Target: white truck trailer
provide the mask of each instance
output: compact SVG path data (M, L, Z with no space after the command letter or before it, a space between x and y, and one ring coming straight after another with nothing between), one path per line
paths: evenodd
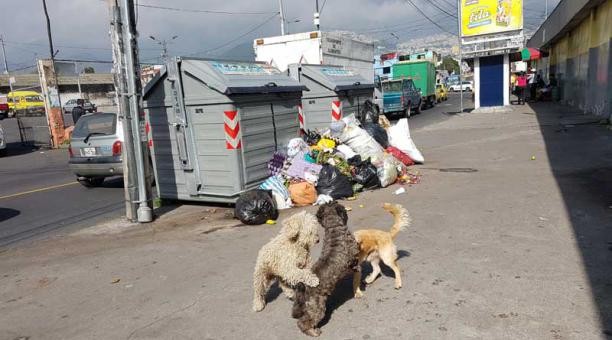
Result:
M341 66L346 66L357 72L368 81L374 81L374 44L355 39L337 32L312 31L308 32L256 39L254 43L254 49L256 61L265 62L283 71L287 70L289 64L319 64Z

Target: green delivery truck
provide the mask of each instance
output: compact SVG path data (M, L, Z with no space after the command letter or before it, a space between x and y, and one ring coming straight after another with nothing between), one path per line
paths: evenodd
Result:
M435 94L436 80L436 72L434 64L430 61L426 60L416 60L412 61L405 61L394 64L392 72L393 76L393 79L404 79L408 78L412 79L417 89L421 91L423 106L433 107L436 102Z

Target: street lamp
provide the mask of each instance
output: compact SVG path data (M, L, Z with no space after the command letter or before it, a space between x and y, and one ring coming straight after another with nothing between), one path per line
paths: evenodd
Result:
M151 35L150 34L149 38L154 41L161 46L162 46L162 52L161 56L164 63L168 62L167 61L168 56L167 53L167 49L168 41L164 39L165 40L160 40L155 37ZM171 41L176 40L174 39L178 38L178 35L174 35L170 40Z

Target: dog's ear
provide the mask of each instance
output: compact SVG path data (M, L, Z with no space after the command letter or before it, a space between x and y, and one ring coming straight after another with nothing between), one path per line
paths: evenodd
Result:
M292 242L296 242L298 238L300 230L300 222L302 219L300 215L303 215L303 213L300 213L292 215L283 221L283 227L280 232L289 240Z

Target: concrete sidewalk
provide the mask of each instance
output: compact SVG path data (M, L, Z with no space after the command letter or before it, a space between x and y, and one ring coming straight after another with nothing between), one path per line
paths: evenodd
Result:
M364 300L350 299L350 280L341 285L332 302L330 319L323 327L322 339L604 339L611 334L612 248L612 169L611 132L607 127L549 103L516 107L511 113L465 113L412 133L427 162L420 169L423 181L398 197L393 193L399 185L360 195L358 200L344 203L352 208L350 223L352 230L374 226L387 230L392 220L380 207L381 202L403 202L414 218L413 226L397 237L404 287L395 291L389 271L366 289ZM279 226L241 227L228 209L187 205L166 213L151 226L133 226L112 222L68 236L0 252L0 339L304 339L290 315L291 302L275 291L267 308L258 314L251 311L253 266L258 249L278 232ZM285 216L298 210L284 211Z

